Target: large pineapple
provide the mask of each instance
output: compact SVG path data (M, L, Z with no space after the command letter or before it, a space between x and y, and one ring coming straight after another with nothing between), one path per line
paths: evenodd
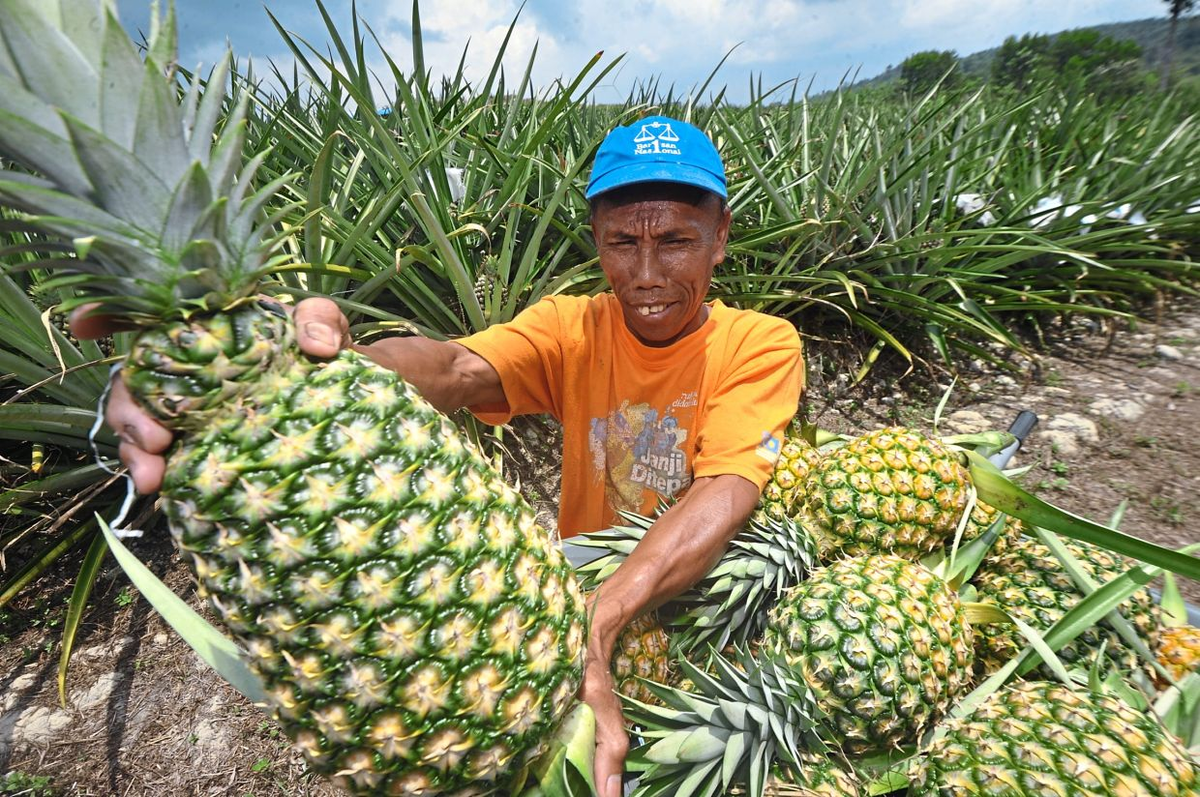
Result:
M770 480L763 489L761 503L763 511L771 518L776 520L786 517L794 517L803 494L803 485L808 476L820 463L821 453L812 445L797 434L790 426L783 442Z
M1043 633L1085 596L1046 545L1031 537L1020 537L1003 554L989 556L973 579L980 603L993 603ZM1108 659L1126 673L1138 667L1138 655L1116 633L1107 619L1088 629L1057 651L1057 656L1068 666L1091 667L1103 641ZM1016 626L1008 624L988 624L977 629L975 667L980 678L996 671L1028 644ZM1125 572L1129 565L1116 555L1090 545L1064 540L1066 547L1093 581L1102 585ZM1144 588L1122 603L1119 609L1150 649L1154 650L1159 632L1159 610ZM1052 671L1043 664L1039 671L1048 678Z
M1197 794L1198 770L1186 751L1167 733L1152 715L1136 710L1115 697L1045 682L1024 682L991 695L968 717L947 722L942 736L913 764L912 797L972 797L979 795L1106 797L1113 795L1144 795L1156 797L1183 797Z
M0 153L41 176L0 171L0 201L26 213L29 225L75 244L76 257L59 263L65 272L91 275L76 288L141 330L122 373L134 398L178 435L161 493L172 533L208 597L264 680L280 723L317 770L364 794L504 793L513 774L538 751L572 701L581 673L585 608L568 563L529 509L443 417L397 376L351 351L320 363L299 354L289 320L276 306L254 300L272 248L256 219L280 184L255 189L255 162L241 170L246 98L215 135L227 70L218 67L201 98L197 82L180 98L164 69L174 62L174 17L154 26L144 64L106 0L0 0Z
M940 718L970 677L972 652L972 631L956 592L926 568L890 554L842 560L813 572L810 578L788 592L772 612L763 646L765 653L781 655L811 689L816 705L828 715L835 737L850 756L884 751L915 742L922 731Z
M799 518L807 531L814 537L822 560L889 552L913 560L934 550L955 533L968 501L968 473L957 457L942 444L906 428L890 427L860 436L842 447L824 454L803 484Z

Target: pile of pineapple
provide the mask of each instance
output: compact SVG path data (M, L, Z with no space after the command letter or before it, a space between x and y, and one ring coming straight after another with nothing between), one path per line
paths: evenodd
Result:
M155 22L144 58L121 29L110 0L0 0L0 156L22 167L0 171L0 202L22 214L23 224L59 241L59 282L140 331L121 373L134 398L178 435L161 494L173 537L208 598L264 683L271 711L314 768L356 794L509 794L524 788L575 700L587 621L579 580L594 582L618 552L576 575L528 507L453 426L398 377L352 352L318 363L298 354L286 315L257 297L278 243L258 212L285 180L263 182L241 161L246 103L225 108L223 93L175 80L173 15ZM1093 685L1021 682L965 705L970 688L1011 662L1025 645L1007 626L978 626L970 593L1045 631L1083 595L1039 538L975 499L960 451L908 429L885 429L817 449L797 437L788 440L762 509L710 576L666 615L671 637L648 616L621 641L614 665L644 745L630 757L646 794L856 793L864 772L911 778L915 794L1191 794L1195 789L1195 765L1148 712L1134 712ZM1061 648L1059 663L1132 677L1150 649L1161 635L1152 604L1135 596L1119 617ZM992 542L992 554L967 585L960 572L931 562L974 541ZM1127 566L1098 549L1068 544L1074 560L1099 583ZM649 521L635 519L632 528L594 536L596 546L644 533ZM675 670L692 684L689 692L664 684ZM220 87L228 74L222 64L207 81Z
M763 601L744 648L728 647L715 659L713 647L695 644L698 618L708 627L715 617L683 610L667 625L686 680L652 689L663 705L630 705L630 713L643 723L644 745L632 754L647 794L724 793L730 771L748 793L842 795L880 793L909 781L911 795L1022 795L1193 794L1200 786L1200 767L1150 711L1137 710L1114 694L1135 684L1153 696L1153 686L1169 689L1200 666L1200 650L1185 648L1188 630L1166 629L1146 588L1121 603L1119 619L1105 618L1057 649L1058 662L989 678L1019 657L1029 644L1016 626L993 615L995 608L1044 634L1088 594L1068 574L1076 567L1098 586L1114 580L1134 564L1095 546L1065 541L1068 567L1031 528L978 501L958 450L911 429L887 428L817 448L791 435L764 496L759 521L775 518L778 538L798 534L811 553L811 568L775 602ZM807 700L812 709L796 717L784 712L784 705ZM698 756L702 739L723 742ZM589 575L612 569L610 560L591 567ZM735 545L720 567L743 554ZM1055 680L1066 669L1069 683Z

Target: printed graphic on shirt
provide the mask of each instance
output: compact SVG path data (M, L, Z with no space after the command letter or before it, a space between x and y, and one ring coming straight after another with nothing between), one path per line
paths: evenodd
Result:
M782 439L774 435L769 431L763 431L760 442L756 449L756 454L774 464L778 459L781 449Z
M606 417L592 418L590 423L589 446L595 477L604 479L607 502L616 510L641 511L654 495L675 496L691 483L691 470L683 448L695 413L696 395L690 392L673 401L663 413L645 403L630 405L627 400Z

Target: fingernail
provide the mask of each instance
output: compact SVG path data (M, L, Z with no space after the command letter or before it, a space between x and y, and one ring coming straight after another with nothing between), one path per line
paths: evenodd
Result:
M607 780L607 785L606 789L607 797L621 797L622 793L621 789L622 785L622 776L614 774L609 776Z
M331 345L335 343L332 329L328 326L319 322L307 322L304 328L305 335L312 339L324 344Z

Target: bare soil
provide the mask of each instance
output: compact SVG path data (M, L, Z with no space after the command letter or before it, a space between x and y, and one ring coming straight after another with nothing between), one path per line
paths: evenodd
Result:
M0 617L0 785L5 774L50 778L48 789L32 794L119 796L249 795L330 795L336 792L313 779L270 721L211 672L133 589L111 559L91 599L68 675L66 708L58 703L57 672L61 626L79 560L65 563ZM1008 373L982 363L970 364L953 390L939 429L946 433L1006 427L1020 409L1036 410L1042 421L1017 460L1032 467L1023 482L1049 501L1094 519L1106 520L1124 499L1129 502L1122 529L1173 548L1200 540L1194 520L1200 510L1200 457L1192 438L1200 428L1200 306L1180 306L1157 323L1114 329L1080 321L1055 329L1048 352ZM856 431L895 421L930 429L940 378L916 374L894 381L882 364L862 385L851 385L838 345L828 342L810 347L810 381L805 410L808 419L838 431ZM555 429L544 424L523 425L506 440L525 490L549 516L556 494ZM164 535L130 545L166 583L199 607L189 576ZM1187 599L1200 605L1200 583L1180 581Z

